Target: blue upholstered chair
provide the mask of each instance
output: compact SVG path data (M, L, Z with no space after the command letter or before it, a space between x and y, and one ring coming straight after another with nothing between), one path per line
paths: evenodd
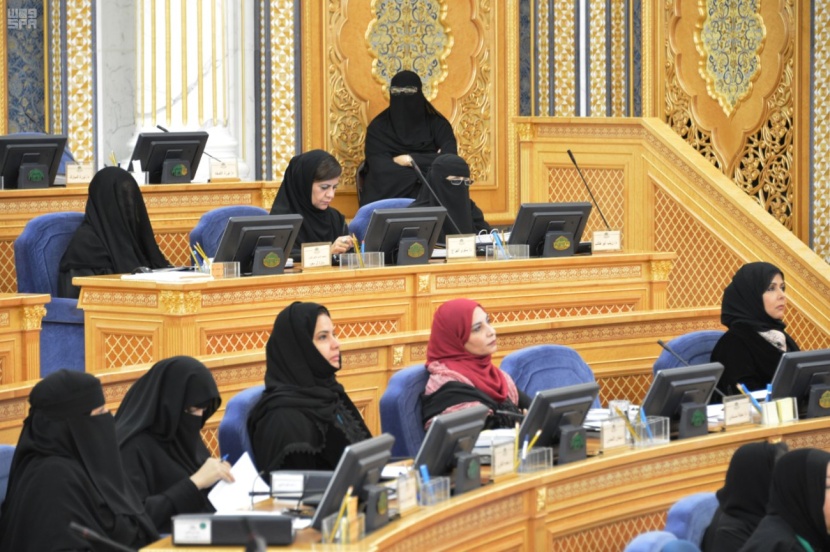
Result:
M0 445L0 505L4 500L6 495L12 461L15 448L13 445Z
M214 256L229 218L236 216L250 216L265 215L269 212L259 207L244 205L236 205L217 208L204 213L190 234L190 244L192 248L198 242L210 258Z
M561 345L550 344L527 347L523 349L510 353L503 358L500 366L502 370L511 376L518 388L532 397L538 392L543 390L596 381L593 373L590 367L573 348ZM598 397L592 406L598 409L600 405Z
M250 439L247 428L248 415L259 400L264 390L264 384L243 390L230 399L227 403L224 415L219 425L218 432L219 447L222 455L228 455L227 461L233 464L241 457L244 452L248 452L253 461L253 453Z
M702 542L703 536L713 517L718 506L718 502L714 492L702 492L686 496L677 501L668 512L665 530L673 534L679 539L685 539L699 547Z
M677 541L677 537L672 533L665 531L650 531L638 535L626 545L624 552L661 552L666 544L672 542Z
M349 225L349 231L355 235L361 242L364 238L367 227L372 214L376 209L399 208L404 208L410 205L414 200L410 198L390 198L376 201L365 205L359 208Z
M83 220L85 214L76 212L60 212L41 215L30 220L14 243L14 251L18 293L49 293L52 297L50 303L46 304L46 314L42 322L40 340L40 352L41 376L45 376L58 369L65 368L81 371L85 370L84 339L84 312L77 308L77 299L61 298L57 297L60 261L72 237Z
M704 364L710 362L712 350L724 332L720 330L701 330L678 336L666 344L690 365ZM663 350L653 365L653 373L663 369L684 366L682 362L666 350Z
M422 414L421 396L424 391L430 374L422 363L402 369L391 377L385 390L380 400L380 411L382 432L391 434L396 438L391 454L396 457L414 457L417 453L425 436Z

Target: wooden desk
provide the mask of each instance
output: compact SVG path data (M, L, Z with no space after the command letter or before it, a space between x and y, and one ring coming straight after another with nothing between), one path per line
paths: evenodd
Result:
M618 552L638 533L663 527L667 510L678 499L691 493L716 490L722 486L726 469L733 453L742 443L785 440L791 448L812 447L830 449L830 417L774 427L750 426L648 449L614 451L585 461L499 482L405 517L369 536L358 546L339 546L297 543L294 548L304 550L413 550L521 550L530 551L553 550L560 552L606 551ZM155 552L214 551L241 551L243 547L173 547L169 538L144 548Z
M666 307L666 286L675 254L646 252L495 262L445 263L364 270L342 270L338 268L270 276L183 283L164 283L129 280L116 276L74 278L74 283L82 288L79 303L85 314L87 371L96 372L153 361L180 354L200 356L263 348L278 312L293 301L316 301L329 307L341 339L346 339L430 329L434 309L451 298L470 297L484 303L494 324L602 314L646 312Z
M41 321L47 312L44 305L51 300L48 294L24 294L0 293L0 384L5 384L40 378L40 339Z

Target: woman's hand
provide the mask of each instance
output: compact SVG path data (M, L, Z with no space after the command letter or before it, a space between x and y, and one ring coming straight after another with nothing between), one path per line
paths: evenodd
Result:
M353 242L350 236L340 236L332 243L330 249L332 255L336 255L345 253L353 247Z
M231 466L228 462L212 457L207 459L203 465L195 473L190 476L191 481L195 484L198 489L205 489L210 487L220 480L223 480L232 483L234 479L231 473Z
M393 160L396 164L403 166L410 167L412 166L414 162L412 157L407 154L403 154L394 157Z

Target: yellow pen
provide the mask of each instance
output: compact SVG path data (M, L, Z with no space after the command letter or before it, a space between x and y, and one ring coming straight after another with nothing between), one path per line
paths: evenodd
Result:
M350 486L347 491L343 498L340 509L333 525L330 533L328 537L328 543L333 543L336 535L339 529L348 504L349 499L353 491L353 487Z
M539 429L531 440L528 446L528 451L530 451L536 443L540 437L542 429Z
M364 262L360 248L359 242L355 234L351 234L351 237L353 244L354 249L358 259L358 263L360 268L365 268Z
M518 421L515 425L514 448L514 465L518 468L519 460L519 432L520 426Z
M623 420L634 441L638 439L636 431L628 417L628 416L623 414L619 407L615 407L615 410L618 416L623 419Z
M111 151L110 156L110 160L112 164L112 166L118 166L117 158L116 157L114 151Z

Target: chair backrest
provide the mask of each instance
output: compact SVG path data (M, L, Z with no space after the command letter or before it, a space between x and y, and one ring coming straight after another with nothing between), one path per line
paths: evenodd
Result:
M672 542L677 541L677 537L673 534L666 531L649 531L644 533L639 534L626 545L624 552L661 552L666 544Z
M77 212L58 212L40 215L30 220L14 243L15 264L17 275L18 293L48 293L53 296L57 296L60 261L73 236L84 218L84 214Z
M248 414L259 400L264 390L264 384L243 390L230 399L227 403L224 415L219 425L218 436L220 451L222 455L228 455L227 461L233 464L247 451L252 460L254 459L250 438L247 427Z
M596 382L595 377L590 367L573 348L562 345L551 344L527 347L523 349L510 353L503 358L500 366L502 370L511 376L518 388L532 397L539 391L583 383ZM599 397L594 403L593 407L599 407Z
M6 495L12 461L15 448L13 445L0 445L0 505L4 500Z
M209 257L214 257L229 218L236 216L248 216L267 215L268 211L260 207L245 205L233 205L214 209L204 213L190 234L190 242L191 248L198 242Z
M681 335L669 341L667 345L681 357L689 365L698 365L710 362L712 350L724 332L720 330L700 330ZM679 359L664 349L653 364L653 373L663 369L685 366Z
M395 208L404 208L409 206L414 200L411 198L387 198L367 204L359 208L349 225L349 229L361 242L364 238L365 234L371 215L376 209Z
M391 434L396 438L391 454L396 457L415 457L423 441L425 433L422 415L422 405L421 396L425 389L430 374L422 364L405 368L395 373L390 379L380 401L380 411L382 432Z
M367 168L365 160L358 165L356 170L355 179L355 184L358 203L360 205L361 196L363 189L367 172Z
M679 499L668 511L665 530L673 534L679 539L685 539L699 547L702 542L703 536L713 517L718 506L718 502L714 492L703 492L690 495Z

